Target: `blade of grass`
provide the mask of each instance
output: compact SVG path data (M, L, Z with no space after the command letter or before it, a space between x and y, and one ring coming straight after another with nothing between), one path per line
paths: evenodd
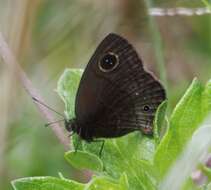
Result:
M204 122L201 126L194 134L191 140L186 147L183 152L181 156L176 162L167 174L165 179L161 182L160 189L160 190L164 190L168 189L175 190L181 189L184 183L188 178L196 167L199 162L203 160L208 153L209 149L211 145L211 140L210 136L211 132L211 124L210 115Z
M155 53L155 57L157 61L157 63L156 61L159 70L160 76L160 78L167 90L168 86L166 72L165 65L163 49L163 46L162 41L158 27L154 19L155 18L150 15L149 16L149 23L151 31L152 37ZM152 6L151 7L152 3L151 0L146 0L145 2L148 9L149 10Z

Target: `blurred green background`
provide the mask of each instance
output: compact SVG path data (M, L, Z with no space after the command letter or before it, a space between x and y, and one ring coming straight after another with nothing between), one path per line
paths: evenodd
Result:
M55 108L62 113L65 107L55 91L58 78L66 68L84 68L99 42L110 32L115 32L124 36L133 44L144 61L146 68L154 72L163 82L167 89L169 104L169 112L173 108L194 77L198 77L202 82L206 82L211 76L211 14L188 16L181 15L173 16L149 16L148 12L152 7L167 8L184 7L188 8L205 7L204 1L196 0L149 0L145 1L137 0L109 0L105 1L93 0L21 0L17 1L9 0L0 0L0 29L27 75L44 98L47 104ZM30 97L26 93L23 88L14 77L13 73L0 58L0 185L0 189L5 190L11 189L10 181L17 178L31 176L58 176L58 172L62 172L65 177L69 177L84 182L88 178L83 174L67 165L63 157L64 147L58 141L55 136L49 128L44 128L45 121L38 112Z

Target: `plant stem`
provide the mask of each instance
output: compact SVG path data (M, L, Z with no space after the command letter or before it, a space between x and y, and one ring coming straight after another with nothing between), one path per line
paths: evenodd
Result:
M158 70L159 70L160 78L167 90L168 88L167 79L165 65L164 57L162 40L160 34L158 27L153 17L149 15L149 21L152 37L155 53L155 57L157 62ZM147 0L145 1L148 11L151 7L151 0Z
M2 58L5 64L14 71L15 77L17 77L17 78L23 86L28 94L33 98L35 98L43 102L44 102L43 99L36 89L33 86L31 82L28 78L26 74L19 65L13 54L10 49L3 36L1 32L0 33L0 55ZM67 135L65 135L65 134L62 127L60 127L58 123L55 123L51 125L51 128L59 140L64 146L66 150L70 149L70 141ZM54 118L53 116L49 110L35 101L34 102L44 117L46 118L48 122L52 122L56 120Z

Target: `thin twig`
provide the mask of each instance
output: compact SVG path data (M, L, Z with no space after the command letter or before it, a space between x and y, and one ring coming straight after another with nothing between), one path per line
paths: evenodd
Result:
M148 14L152 16L175 16L179 15L184 16L192 16L196 15L198 16L207 14L211 14L211 10L210 7L193 8L186 8L182 7L178 7L176 8L149 8Z
M3 36L1 32L0 33L0 55L2 58L4 62L9 68L13 68L13 69L17 78L21 83L29 95L33 98L33 97L43 102L44 102L43 99L36 89L33 86L31 82L28 78L26 74L19 65L13 54L10 49ZM69 138L65 134L62 127L60 127L58 123L55 123L51 125L51 128L59 140L64 146L66 150L69 149L70 149L69 142ZM52 122L56 120L54 118L50 111L49 110L35 101L34 102L42 114L47 120L48 122Z

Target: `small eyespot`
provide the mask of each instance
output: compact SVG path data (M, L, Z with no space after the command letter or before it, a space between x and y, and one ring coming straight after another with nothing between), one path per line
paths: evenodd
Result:
M143 108L144 111L147 112L151 109L150 108L148 105L145 105Z
M101 71L105 72L109 72L115 69L117 66L119 62L118 57L117 55L111 52L110 52L106 54L100 59L100 60L98 64L99 67Z

